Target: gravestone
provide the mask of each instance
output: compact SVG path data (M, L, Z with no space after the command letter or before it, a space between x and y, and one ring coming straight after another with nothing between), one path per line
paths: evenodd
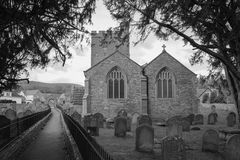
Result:
M233 127L236 123L236 114L234 112L230 112L227 117L227 126L229 127Z
M96 113L92 116L96 118L98 127L101 128L103 128L104 124L104 117L101 113L97 112L99 113Z
M203 134L202 143L202 151L218 152L218 149L220 140L219 135L217 131L213 129L209 129Z
M162 141L162 160L186 160L186 151L184 142L182 138L177 136L171 136L169 137L165 137Z
M152 120L149 115L145 115L147 114L143 115L140 115L138 118L138 126L139 126L143 124L147 124L152 125Z
M170 118L166 121L166 125L169 126L175 124L173 125L177 124L181 125L181 122L183 117L181 116L174 116Z
M210 113L208 116L208 124L213 125L215 125L217 121L217 117L218 117L217 113Z
M123 117L116 117L114 122L114 126L115 130L114 135L117 137L124 137L126 136L127 126L127 119Z
M132 115L132 124L137 124L138 116L139 118L140 114L136 112Z
M193 124L196 125L200 125L204 124L204 118L202 114L198 114L194 117L194 121Z
M189 115L184 118L190 123L191 126L193 123L195 115L193 114L189 114Z
M135 146L137 151L142 152L153 152L154 142L154 131L153 127L148 124L143 124L139 126L136 129L136 133Z
M24 118L26 116L32 115L30 114L33 114L31 110L26 110L23 114Z
M230 160L239 160L240 158L240 135L238 134L239 135L234 135L229 138L226 143L225 148L225 155L224 153L225 159Z
M125 109L121 109L120 112L119 110L117 116L120 116L127 117L127 111Z
M184 117L181 121L182 131L185 132L189 132L190 130L190 122L185 118Z
M182 130L182 125L181 125L177 123L174 124L168 125L167 126L166 131L166 135L169 136L177 136L182 137L182 132L183 128Z
M7 109L5 112L5 114L6 118L10 119L12 121L18 118L17 117L17 116L15 111L11 109Z
M126 117L127 121L127 132L130 132L131 130L131 120L132 122L131 117Z
M87 127L91 125L92 115L93 114L88 114L84 116L83 121L83 125L86 130L87 128Z
M81 114L80 114L77 112L75 110L71 116L72 118L80 124L81 124Z
M10 123L11 121L9 119L2 115L0 115L0 128L6 127L7 128L3 129L0 129L0 141L6 139L8 139L10 136ZM7 127L5 126L9 126Z
M92 114L89 114L87 115L84 116L83 124L84 122L84 127L91 136L99 136L99 129L97 125L97 119L95 117L94 118Z
M110 129L114 128L114 119L110 118L109 118L107 119L106 120L106 128Z

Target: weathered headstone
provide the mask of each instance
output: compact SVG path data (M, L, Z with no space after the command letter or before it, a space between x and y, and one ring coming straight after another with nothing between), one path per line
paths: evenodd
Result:
M110 129L114 128L114 119L110 118L109 118L107 119L106 120L106 128Z
M139 118L140 114L136 112L134 114L133 112L132 119L132 124L137 124L138 116Z
M204 118L202 114L198 114L194 117L194 121L193 124L196 125L200 125L204 124Z
M225 159L230 160L240 160L240 135L238 134L239 135L234 135L229 138L226 143L225 148L225 155L224 153Z
M182 125L181 125L177 123L174 124L168 125L167 126L166 131L166 135L169 136L177 136L182 137L182 132L183 128L182 130Z
M152 125L152 120L149 115L140 115L138 118L138 126L142 125L143 124L147 124Z
M139 126L136 129L136 141L135 139L136 150L140 152L153 152L154 140L154 131L153 127L147 124L143 124Z
M32 115L30 114L33 114L31 110L26 110L23 114L24 118L26 116Z
M123 117L117 117L116 119L115 117L114 126L115 130L114 135L118 137L124 137L126 136L127 126L127 119Z
M208 116L208 124L213 125L215 125L217 121L217 117L218 117L217 113L210 113Z
M165 137L162 141L162 156L163 156L162 160L186 160L186 151L184 142L182 138L177 136L171 136L169 137Z
M96 118L98 127L101 128L103 128L104 122L104 117L101 113L97 112L99 113L96 113L92 116Z
M234 112L230 112L227 117L227 126L229 127L233 127L236 123L236 114Z
M84 127L91 136L99 136L99 127L97 125L97 121L95 117L92 116L94 115L89 114L87 115L85 115L83 121L83 125Z
M7 109L5 112L5 116L12 121L13 120L15 120L17 118L16 111L15 111L11 109Z
M120 116L127 117L127 111L125 109L121 109L120 112L119 110L117 115Z
M213 129L209 129L203 134L202 143L202 151L218 152L219 144L220 140L219 135L217 131Z
M83 121L83 125L86 130L87 128L87 127L91 125L92 117L92 115L90 114L88 114L84 116Z
M127 132L130 132L131 130L131 120L132 122L131 117L126 117L127 121Z
M72 118L80 124L81 124L81 114L80 114L77 112L75 110L71 116Z

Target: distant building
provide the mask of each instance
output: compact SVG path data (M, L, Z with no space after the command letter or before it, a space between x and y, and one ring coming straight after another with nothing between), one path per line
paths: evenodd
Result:
M26 99L26 103L32 103L34 99L41 99L39 100L44 101L45 98L44 97L43 93L40 92L42 91L36 90L27 90L24 92Z
M82 105L82 100L84 93L84 88L73 85L72 87L71 96L72 94L71 99L71 103L74 105Z
M3 91L3 93L1 97L0 96L0 100L9 100L14 101L17 103L15 104L20 104L25 103L25 98L22 94L21 96L17 91Z

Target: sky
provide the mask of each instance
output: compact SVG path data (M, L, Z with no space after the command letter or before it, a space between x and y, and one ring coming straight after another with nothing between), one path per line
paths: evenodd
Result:
M84 79L85 79L83 71L87 70L90 66L91 54L91 45L83 44L81 48L78 43L71 47L71 50L73 55L71 59L68 59L64 67L63 67L61 63L51 64L46 68L44 70L40 69L34 69L29 71L29 77L30 81L37 81L49 83L72 83L84 85ZM151 35L144 41L138 44L139 45L134 46L132 40L135 38L130 39L130 58L136 62L141 65L148 63L161 53L163 44L167 45L166 46L166 51L174 57L180 62L192 71L197 74L207 75L207 66L203 64L204 65L198 65L190 66L189 60L193 52L192 47L188 45L184 47L184 43L181 39L177 40L171 39L170 37L168 41L159 40L155 36ZM97 1L97 8L92 20L93 21L93 25L87 27L90 31L93 30L99 31L100 30L106 30L112 27L117 26L117 22L111 18L110 13L102 3L102 1Z

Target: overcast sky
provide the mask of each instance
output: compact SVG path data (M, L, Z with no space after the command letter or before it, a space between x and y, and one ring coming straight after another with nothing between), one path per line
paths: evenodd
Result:
M62 67L61 63L57 64L51 64L45 70L37 69L31 70L29 77L31 81L37 81L55 83L74 83L84 85L84 76L83 71L87 70L90 66L91 52L90 45L84 45L82 49L79 45L72 46L73 57L67 61L65 66ZM195 73L198 74L207 74L207 67L204 65L200 65L190 66L189 59L193 51L189 45L185 46L181 39L177 40L170 39L167 41L160 40L153 36L151 36L143 42L134 47L130 41L130 58L136 62L141 65L147 63L148 63L162 52L162 45L165 44L166 46L166 51L169 53L184 65ZM97 5L96 12L93 16L93 25L88 27L91 30L107 30L108 28L116 26L116 21L113 20L105 7L102 3L102 1L97 1Z

